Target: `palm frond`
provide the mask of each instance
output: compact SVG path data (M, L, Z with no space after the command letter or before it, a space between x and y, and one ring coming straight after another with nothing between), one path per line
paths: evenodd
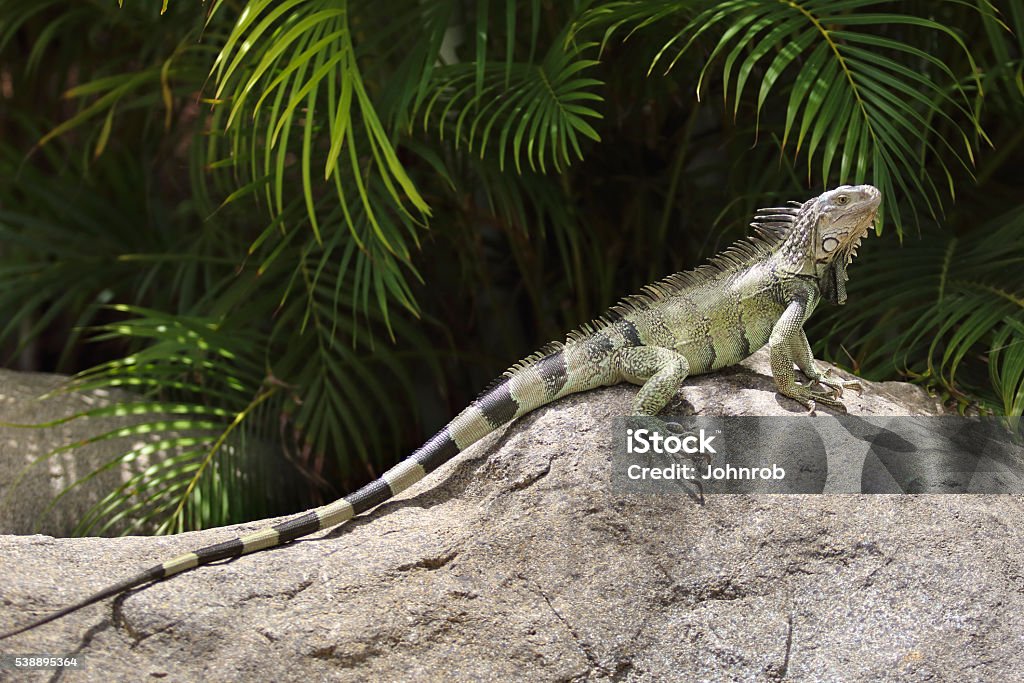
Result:
M322 240L316 198L332 181L339 205L348 206L357 199L374 228L373 236L389 251L406 260L409 250L405 240L385 234L378 224L378 204L367 188L365 177L372 174L380 180L392 205L413 222L420 222L431 212L397 155L391 133L386 130L365 82L354 45L348 2L293 0L253 0L238 17L214 64L215 98L230 102L224 129L234 133L229 154L252 153L253 177L270 179L275 189L274 202L277 211L283 210L283 189L289 152L297 155L309 221L318 241ZM211 15L216 16L226 3L217 1ZM302 139L293 142L295 131ZM258 129L259 140L251 134Z
M963 402L968 394L982 397L989 409L1004 415L1020 415L1024 402L1024 387L1021 383L1021 355L1024 344L1024 287L1011 275L1024 266L1024 209L1019 207L960 236L925 234L897 248L892 239L866 242L851 277L850 303L827 316L829 334L822 340L823 349L840 338L858 367L869 376L884 377L895 371L939 387Z
M55 175L42 172L36 165L22 164L10 148L0 149L0 170L20 180L0 210L0 234L6 259L0 268L0 310L4 313L0 331L0 342L20 338L13 354L65 315L74 319L74 326L67 331L62 358L69 358L84 328L94 324L104 305L114 300L135 303L156 299L171 310L184 310L191 306L199 295L216 293L219 281L231 277L233 262L223 256L224 240L213 241L198 226L184 222L181 216L168 215L146 185L146 176L135 159L122 148L112 150L99 159L84 160L81 166L62 160L67 173ZM89 168L89 180L82 179L84 165ZM111 192L120 192L118 201L112 200ZM146 220L150 229L139 229Z
M114 338L129 339L139 350L123 358L104 363L78 375L68 389L128 388L142 395L143 401L113 406L112 410L139 417L142 422L94 438L107 440L131 433L160 435L158 446L161 456L98 502L80 522L77 533L103 533L119 525L127 531L153 526L164 532L192 529L195 524L226 523L238 518L239 486L225 489L222 482L235 463L225 462L225 454L244 445L249 415L280 389L275 386L263 387L263 367L253 359L259 346L259 337L236 330L225 332L220 321L121 305L114 308L133 317L97 328L95 341ZM154 443L144 443L107 464L107 468L154 455ZM209 506L213 490L222 492L221 505ZM120 520L131 517L131 525L123 526Z
M872 0L778 2L767 0L732 0L724 3L661 2L653 3L624 2L607 4L584 15L577 31L606 24L605 42L616 32L632 24L634 33L660 20L682 16L686 25L667 40L649 68L669 70L712 35L697 85L698 95L720 56L723 97L732 99L735 116L749 84L758 81L755 111L759 118L776 84L785 83L789 90L781 143L784 150L793 139L795 154L807 157L808 178L816 175L823 185L869 182L881 188L885 197L912 197L934 216L942 211L944 195L953 195L954 185L948 159L970 171L974 152L972 135L984 136L973 102L959 86L960 78L940 58L897 36L896 28L935 32L961 49L973 76L977 69L972 54L959 34L939 21L909 14L864 11L886 3ZM898 227L903 224L898 203L890 200L883 209L891 212Z
M416 412L404 416L400 406L415 405L416 388L412 376L413 368L427 370L438 388L444 384L433 346L423 329L424 320L410 321L404 316L391 316L366 306L361 297L369 296L369 286L362 291L352 287L348 269L355 263L351 244L336 234L321 247L303 249L293 272L289 272L283 260L262 276L271 282L287 279L289 285L276 310L269 342L280 352L267 362L269 373L296 395L292 419L296 429L316 452L335 453L341 476L348 479L356 463L362 464L364 473L379 472L389 453L395 453L395 436L404 433L403 422L416 424ZM362 326L391 331L415 349L400 355L388 346L358 343Z
M984 5L989 11L982 13L982 22L986 41L980 41L981 48L991 52L991 68L985 69L979 75L983 80L993 82L990 88L995 95L1015 99L1018 103L1024 96L1024 8L1017 2L1008 3L1008 13L1001 15L993 5L985 0Z
M199 31L194 31L185 37L173 52L162 61L147 67L95 78L67 89L62 96L69 100L76 100L83 103L80 110L57 125L40 138L37 144L41 146L90 122L102 121L89 135L94 157L99 157L104 152L117 116L137 110L144 116L159 112L165 130L170 130L175 112L175 103L195 93L196 84L201 83L204 75L204 67L214 49L210 45L195 42Z
M595 60L582 58L582 54L595 45L587 43L565 47L559 39L552 46L540 64L483 62L459 64L438 68L433 86L435 92L424 105L423 129L438 128L442 141L447 135L453 138L456 149L463 147L482 158L489 152L497 155L499 169L504 170L506 157L510 157L519 173L523 171L524 159L531 170L545 172L549 161L557 172L572 162L572 157L583 158L580 135L599 142L600 136L587 119L601 119L601 114L583 102L601 102L602 98L594 89L603 83L597 79L583 76L584 71L599 63Z
M998 329L993 338L988 357L992 386L1002 401L1000 414L1019 417L1024 414L1024 321L1019 317L1005 319L1005 325Z
M98 337L128 337L136 342L150 340L138 352L79 374L62 391L88 391L125 387L140 395L139 400L90 409L35 427L45 427L80 419L119 418L122 425L42 455L25 470L64 451L95 443L130 444L125 451L76 481L51 502L44 515L61 501L66 494L112 468L128 468L136 473L94 505L79 521L75 533L129 533L152 529L179 530L242 519L238 506L246 497L240 494L253 477L237 478L234 488L216 484L238 464L224 461L224 452L247 445L258 454L252 437L246 443L246 430L237 429L257 404L274 394L278 389L270 386L246 405L246 397L259 382L259 367L247 362L244 356L252 351L252 339L243 334L223 335L212 321L165 314L151 310L122 306L117 309L136 317L98 329ZM285 484L269 495L265 509L272 512L289 490ZM222 503L217 509L203 508L213 490L220 490ZM259 465L260 457L249 457L248 466Z

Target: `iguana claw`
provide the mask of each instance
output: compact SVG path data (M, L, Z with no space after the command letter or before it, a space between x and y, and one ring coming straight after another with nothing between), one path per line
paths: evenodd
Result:
M817 382L829 388L837 399L843 396L844 389L850 389L856 391L859 395L863 395L863 386L858 380L845 380L832 377L831 372L831 368L827 368L819 377L815 378Z
M835 409L844 410L845 406L839 398L839 394L834 392L831 386L828 391L814 391L801 384L795 384L794 386L785 390L780 389L780 392L796 401L808 409L806 415L815 415L818 404L826 405Z

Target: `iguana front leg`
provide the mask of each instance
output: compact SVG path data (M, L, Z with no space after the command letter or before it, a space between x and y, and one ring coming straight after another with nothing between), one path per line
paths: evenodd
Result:
M844 380L832 376L830 367L824 370L819 368L814 358L805 332L801 326L798 337L792 342L793 348L794 360L797 366L808 378L832 389L836 398L841 398L845 389L850 389L863 394L863 385L858 380Z
M824 375L817 371L802 326L807 316L807 304L805 298L798 298L790 304L774 326L768 342L773 376L779 392L793 399L808 408L808 413L813 414L817 403L839 408L843 406L831 389L827 392L815 391L797 383L794 363L803 363L819 375L812 380ZM794 349L806 345L806 352L794 353Z

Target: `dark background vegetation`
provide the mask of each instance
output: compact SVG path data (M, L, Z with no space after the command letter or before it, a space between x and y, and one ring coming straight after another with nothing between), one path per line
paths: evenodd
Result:
M867 241L851 270L848 306L818 312L809 334L820 355L872 379L909 379L927 385L958 406L1018 416L1024 411L1024 8L1020 2L777 0L598 2L451 0L170 0L164 3L132 0L0 0L0 363L13 368L78 374L80 386L121 386L138 392L139 431L167 433L149 448L157 464L99 504L79 530L98 534L118 515L159 522L164 532L220 524L307 506L352 490L419 444L506 366L652 280L693 265L742 236L755 208L808 197L840 183L873 182L885 192L880 236ZM256 466L254 452L270 453L275 467Z

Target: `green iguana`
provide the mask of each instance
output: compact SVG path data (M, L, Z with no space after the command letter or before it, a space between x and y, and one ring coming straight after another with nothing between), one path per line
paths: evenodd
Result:
M190 552L152 567L65 608L0 635L3 640L126 590L206 564L279 545L349 520L398 494L485 436L532 411L567 395L627 381L641 386L631 408L637 416L655 416L675 394L686 377L734 365L768 343L773 375L779 392L814 412L816 403L840 408L843 389L862 390L859 382L838 380L816 366L803 325L822 298L841 305L846 299L847 268L873 223L882 195L873 185L842 186L801 204L759 210L752 225L759 234L739 242L696 270L674 274L615 305L605 316L569 334L565 342L550 344L511 367L503 376L415 452L374 481L350 495L267 528ZM824 386L820 391L796 382L794 364L812 381Z

